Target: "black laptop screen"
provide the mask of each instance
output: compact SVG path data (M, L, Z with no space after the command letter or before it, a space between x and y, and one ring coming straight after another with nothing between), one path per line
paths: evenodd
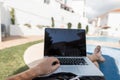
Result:
M77 57L82 56L86 56L86 43L85 30L81 29L62 29L58 28L60 29L54 28L46 28L45 30L45 34L44 49L44 55L47 56L57 56L55 57L59 56L57 57L64 56L71 56L71 57L75 56Z

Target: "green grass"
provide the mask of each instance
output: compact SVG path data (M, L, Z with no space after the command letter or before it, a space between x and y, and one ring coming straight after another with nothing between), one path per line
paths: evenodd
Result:
M31 42L24 44L8 48L1 50L0 51L0 80L5 80L6 77L16 74L25 70L29 68L25 65L23 58L24 52L29 46L30 46L37 43L42 42L42 40L40 41Z

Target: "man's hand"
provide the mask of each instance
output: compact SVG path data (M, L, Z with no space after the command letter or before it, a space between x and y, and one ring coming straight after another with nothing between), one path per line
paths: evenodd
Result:
M60 63L58 59L54 57L49 57L42 59L39 63L39 64L32 69L36 70L34 72L39 75L41 76L44 75L54 72L60 65Z
M59 60L57 58L51 57L46 57L48 58L41 59L39 64L36 66L25 71L18 74L12 76L6 79L7 80L31 80L36 77L39 76L41 76L51 73L57 69L60 65Z

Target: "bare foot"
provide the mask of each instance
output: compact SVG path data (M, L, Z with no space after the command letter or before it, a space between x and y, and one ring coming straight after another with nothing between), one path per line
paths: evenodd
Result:
M101 53L102 53L101 50L101 46L99 44L95 49L93 54L96 55L97 59L98 57L98 61L102 62L106 61L105 60Z
M99 68L99 65L97 61L92 62L94 63L97 68Z

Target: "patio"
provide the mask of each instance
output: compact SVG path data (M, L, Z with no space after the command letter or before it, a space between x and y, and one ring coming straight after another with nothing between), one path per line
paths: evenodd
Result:
M2 43L1 41L0 44L0 50L3 49L8 48L13 46L17 46L18 45L28 43L26 42L31 42L40 40L44 39L43 38L42 34L41 36L22 36L24 37L20 36L12 36L4 38L3 39Z

